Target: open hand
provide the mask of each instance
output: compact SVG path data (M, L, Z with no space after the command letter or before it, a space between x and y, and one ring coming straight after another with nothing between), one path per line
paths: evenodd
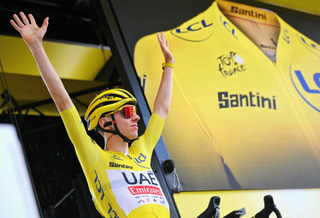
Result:
M174 63L174 61L175 61L173 56L169 49L169 41L166 41L166 38L163 32L161 32L161 37L159 33L157 33L158 40L163 54L165 59L165 62L170 63Z
M14 14L13 17L15 21L11 20L10 21L11 25L18 31L24 40L28 45L30 45L37 42L41 42L46 32L48 26L48 22L49 18L48 17L44 20L42 25L41 28L38 27L34 18L31 14L28 15L30 22L23 12L18 13L22 17L22 22L18 16L19 15Z

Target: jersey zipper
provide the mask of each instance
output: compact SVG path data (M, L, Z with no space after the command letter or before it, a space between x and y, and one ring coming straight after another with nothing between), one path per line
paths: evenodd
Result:
M158 218L158 217L155 210L154 206L153 205L154 214L156 218Z

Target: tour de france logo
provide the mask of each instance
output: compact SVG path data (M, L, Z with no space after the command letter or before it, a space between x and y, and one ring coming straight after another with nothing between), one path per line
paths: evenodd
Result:
M236 52L232 52L232 50L230 53L223 55L222 55L217 58L219 61L218 69L224 78L235 75L239 73L243 72L247 70L246 66L244 63L244 61L241 56L239 56Z
M305 102L314 109L319 112L320 112L320 73L318 72L311 72L307 70L297 69L293 69L292 65L291 64L290 70L290 74L292 82L294 86L298 93Z

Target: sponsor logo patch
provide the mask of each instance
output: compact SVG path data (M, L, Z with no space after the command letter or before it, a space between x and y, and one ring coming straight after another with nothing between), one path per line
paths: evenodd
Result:
M116 155L113 155L113 158L117 160L124 160L122 158Z
M161 191L160 188L152 186L132 186L128 187L128 189L132 195L136 195L147 194L163 196Z
M187 41L196 42L204 41L211 37L213 33L213 24L209 19L203 19L192 22L187 22L183 24L177 28L172 30L171 34L179 38Z
M133 166L129 166L124 164L118 164L113 162L109 162L109 167L121 168L126 169L133 169Z
M264 13L259 13L258 11L252 10L243 9L236 6L231 6L231 10L230 11L231 13L235 13L237 14L246 16L259 19L263 20L267 20L266 14Z
M317 111L320 112L320 74L319 72L313 73L308 72L308 70L304 70L298 69L293 70L291 66L290 69L290 74L292 82L296 90L303 100L311 107Z
M245 66L244 61L241 56L239 56L236 52L232 52L232 50L229 54L225 54L220 56L217 58L219 61L218 69L224 78L226 78L245 71L247 70L246 64Z
M255 93L249 92L249 94L229 94L229 92L218 92L219 108L221 109L225 108L242 107L251 107L266 108L276 110L277 108L276 101L276 97L272 95L272 98L268 97L260 96L260 93Z

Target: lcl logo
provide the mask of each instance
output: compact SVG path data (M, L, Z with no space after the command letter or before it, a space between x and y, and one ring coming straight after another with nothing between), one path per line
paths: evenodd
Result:
M181 39L192 42L198 42L206 40L210 38L213 33L213 24L210 20L200 19L202 20L198 20L191 23L188 22L183 24L179 27L171 31L171 34Z
M185 29L187 30L181 30L181 28L178 28L176 29L176 33L187 33L191 31L198 31L202 29L202 28L206 28L212 25L212 23L209 24L208 25L204 19L202 20L200 21L202 22L196 22L190 25Z
M320 73L314 73L313 75L307 74L300 70L293 70L295 71L291 71L291 77L293 84L300 95L310 106L319 112L320 112Z
M226 20L222 18L224 17L220 16L220 21L227 30L231 33L232 33L233 36L237 39L239 38L236 36L236 31L231 24L228 24L230 23Z

